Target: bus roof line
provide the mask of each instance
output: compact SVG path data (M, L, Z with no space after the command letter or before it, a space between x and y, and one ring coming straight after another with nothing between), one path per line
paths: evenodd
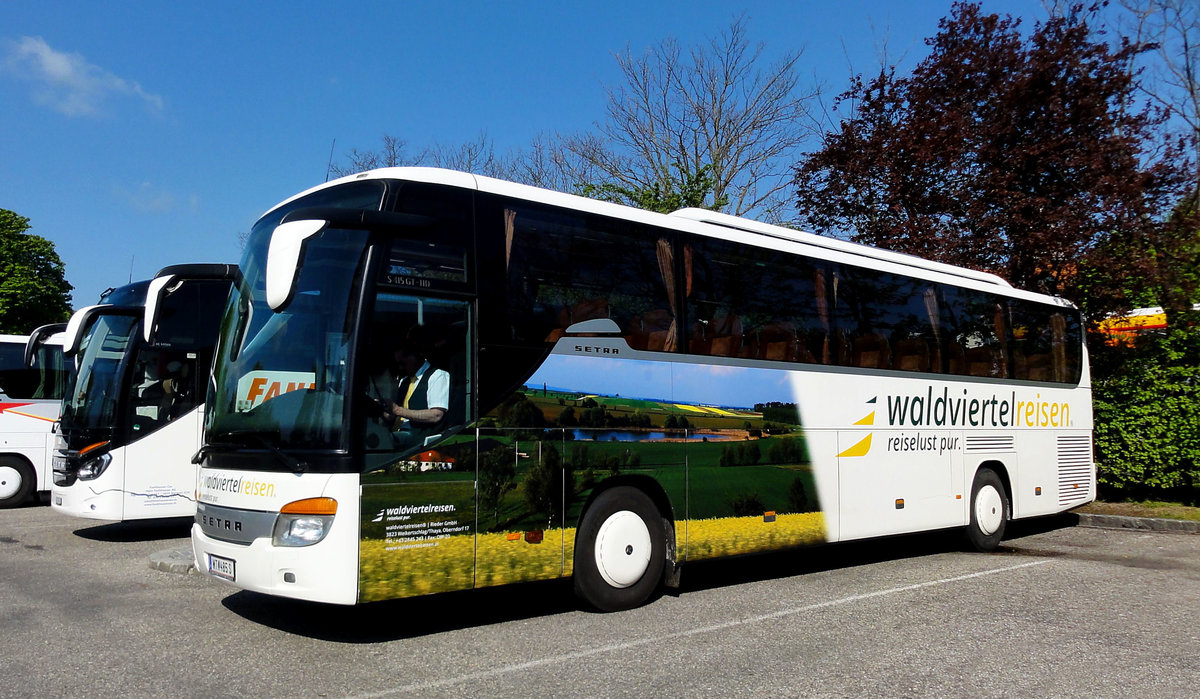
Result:
M982 282L1012 288L1008 281L997 275L925 259L912 255L850 242L818 235L805 231L797 230L700 208L686 208L671 212L669 216L789 241L849 254L947 274Z

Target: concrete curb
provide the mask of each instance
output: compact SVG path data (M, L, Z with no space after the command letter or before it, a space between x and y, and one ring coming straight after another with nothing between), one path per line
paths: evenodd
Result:
M149 561L150 568L169 573L188 574L195 570L192 550L189 546L180 548L161 551L151 554Z
M1200 521L1151 518L1085 513L1075 513L1079 518L1078 526L1096 528L1188 533L1200 533Z

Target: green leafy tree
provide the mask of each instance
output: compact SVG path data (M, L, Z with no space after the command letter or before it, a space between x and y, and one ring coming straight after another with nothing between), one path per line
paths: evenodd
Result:
M574 407L568 406L559 414L556 420L556 424L560 426L570 428L579 426L579 420L576 415Z
M505 495L515 488L515 474L514 453L511 447L499 446L483 454L479 462L479 497L481 510L491 513L493 518L493 528L499 524L499 509Z
M803 451L799 445L800 440L792 438L776 438L771 440L771 445L768 451L768 462L775 464L797 464L804 462L804 456Z
M808 513L816 510L809 498L802 477L796 477L792 482L789 488L788 495L789 508L792 513Z
M524 476L521 486L527 507L534 514L545 518L548 526L558 520L563 510L564 500L570 498L574 491L574 476L564 469L563 461L559 452L551 443L541 442L539 448L540 459L532 465Z
M675 170L675 175L669 172L658 180L648 184L620 184L613 182L598 184L585 184L580 192L586 196L663 213L669 213L682 208L705 208L720 210L728 205L728 197L712 198L715 182L710 165L703 165L697 172L685 172L677 162L668 170Z
M502 403L497 410L497 416L499 424L506 427L545 427L545 418L538 406L523 393L514 393Z
M735 516L743 517L746 516L759 516L763 515L766 509L760 498L758 492L735 495L728 503Z
M39 236L29 233L29 219L8 210L0 209L0 332L12 334L25 334L44 324L65 321L71 314L70 293L73 287L66 281L64 266L51 242Z

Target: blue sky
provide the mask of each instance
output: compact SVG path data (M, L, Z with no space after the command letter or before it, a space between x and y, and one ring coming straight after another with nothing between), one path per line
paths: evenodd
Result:
M0 204L30 219L32 232L51 240L64 260L76 307L91 304L105 288L149 276L166 264L238 261L240 237L268 207L323 180L334 140L334 161L343 163L350 148L376 149L384 133L405 139L415 150L434 143L457 144L488 134L501 152L526 145L539 133L584 131L603 116L604 86L621 82L613 55L627 46L637 53L671 35L688 47L727 28L734 17L745 12L750 40L765 42L767 58L803 47L802 71L826 85L830 96L843 90L852 71L876 70L880 48L909 68L927 52L923 43L950 9L950 1L730 2L450 2L234 3L119 2L115 3L6 0L0 8ZM1039 0L985 1L985 9L1025 17L1028 26L1045 15Z

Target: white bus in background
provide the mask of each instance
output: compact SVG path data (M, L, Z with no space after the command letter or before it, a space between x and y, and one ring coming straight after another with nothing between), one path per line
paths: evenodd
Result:
M394 167L326 183L277 205L253 226L216 351L192 534L197 569L244 589L301 599L346 604L569 576L584 601L606 611L640 605L691 561L935 529L960 528L978 550L997 548L1009 520L1067 511L1095 498L1090 385L1080 314L1068 301L1014 289L996 276L693 208L664 215L452 171Z
M54 460L51 505L56 511L79 517L118 521L194 515L195 466L190 461L200 446L203 405L220 317L229 289L231 265L182 265L164 269L154 280L139 282L113 290L96 305L76 311L67 327L65 352L77 365L77 373L63 401L57 453Z
M29 356L26 351L34 338L14 335L0 335L0 508L14 507L29 501L36 494L50 489L51 458L55 445L54 424L58 418L63 395L74 366L63 356L63 324L39 328L40 341L35 343Z

